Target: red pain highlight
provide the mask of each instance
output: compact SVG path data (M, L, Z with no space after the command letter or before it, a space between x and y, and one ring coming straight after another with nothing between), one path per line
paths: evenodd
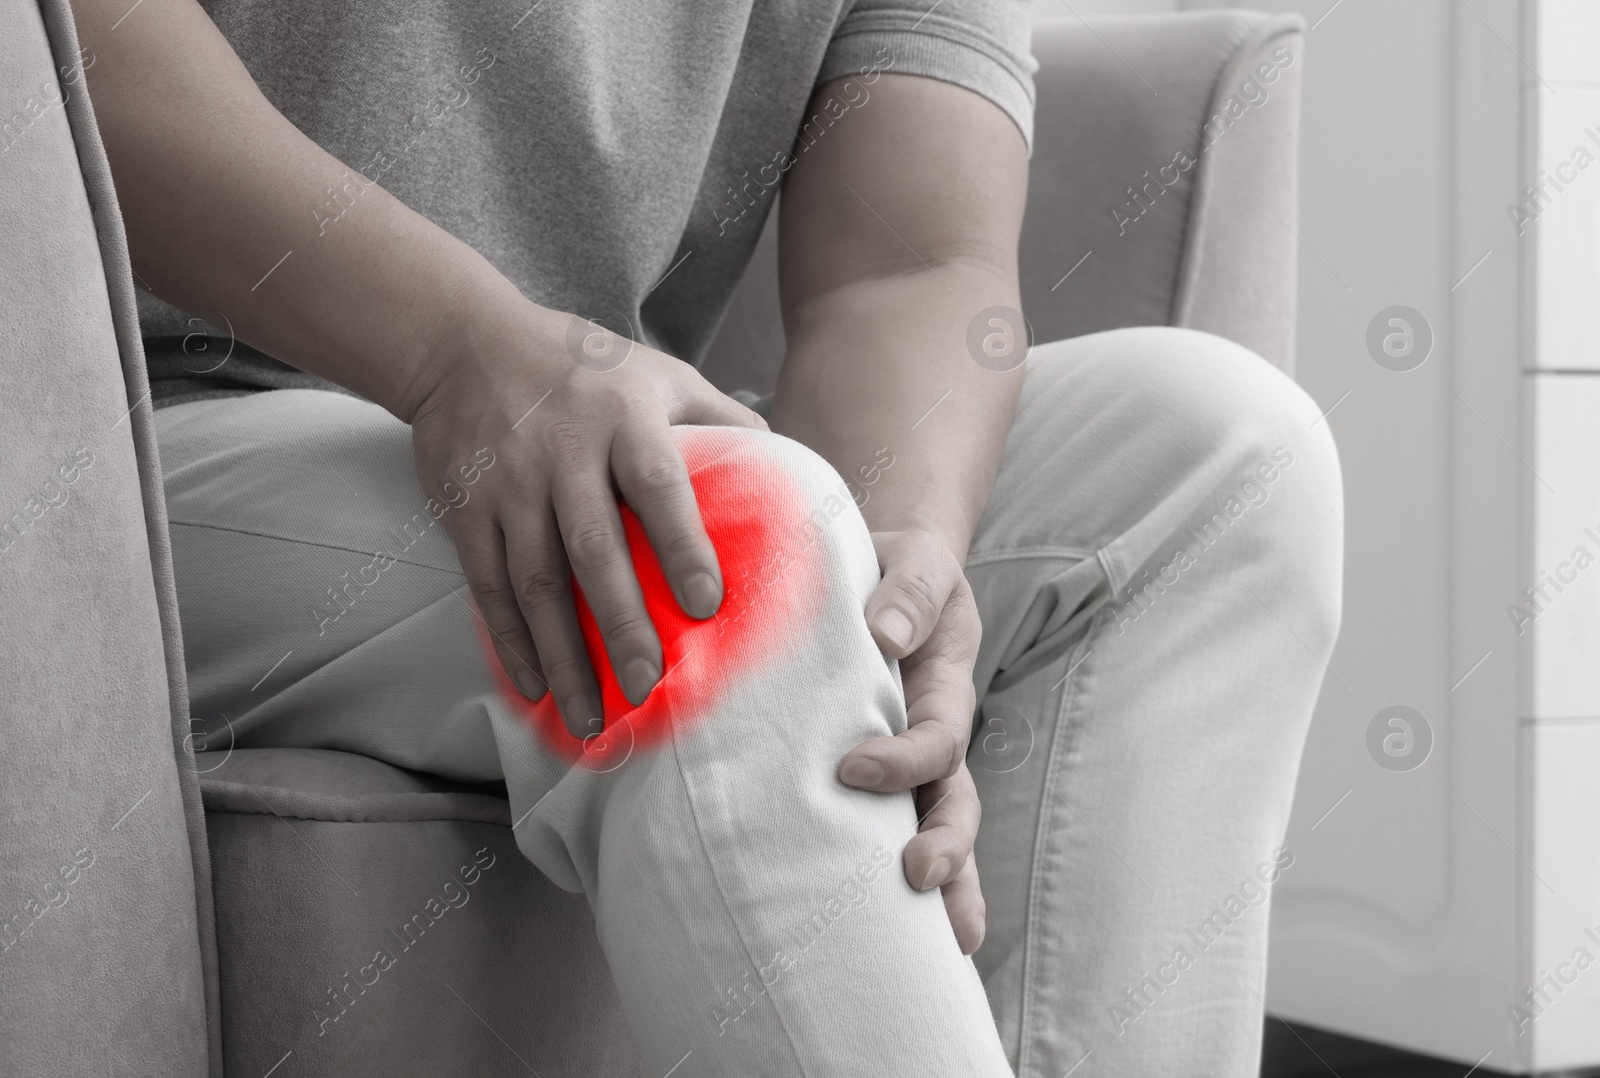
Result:
M651 749L662 743L676 726L695 721L708 714L733 680L751 673L815 620L823 592L823 556L817 546L819 529L807 519L811 510L796 481L761 452L759 445L740 432L697 429L676 432L706 529L717 555L724 582L724 599L716 615L701 622L682 612L637 516L625 505L619 506L625 537L646 608L663 646L663 678L637 709L623 695L591 610L574 581L577 612L590 661L601 689L604 728L589 738L578 738L567 730L550 693L533 703L517 691L506 674L480 621L479 634L489 666L505 703L522 716L552 752L601 772L621 765L635 749Z

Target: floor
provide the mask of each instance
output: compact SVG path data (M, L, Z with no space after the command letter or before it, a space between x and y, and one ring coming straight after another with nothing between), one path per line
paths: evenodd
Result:
M1468 1071L1465 1065L1421 1056L1353 1039L1305 1026L1291 1025L1268 1018L1264 1040L1262 1078L1400 1078L1464 1078ZM1473 1078L1493 1078L1502 1073L1481 1067L1470 1072Z

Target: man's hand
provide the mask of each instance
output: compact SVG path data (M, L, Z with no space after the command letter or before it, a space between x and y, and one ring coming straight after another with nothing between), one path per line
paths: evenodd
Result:
M681 608L693 618L710 618L722 603L723 585L717 558L703 526L689 476L668 428L675 423L766 428L760 416L720 393L689 365L569 315L548 311L510 294L499 327L469 333L456 354L440 358L437 376L411 418L418 476L426 492L447 500L460 467L487 445L498 458L460 510L444 517L477 604L506 671L526 696L539 700L549 686L568 729L580 738L600 732L601 698L580 631L570 581L575 576L604 639L608 656L629 701L640 704L663 674L662 647L646 611L623 533L615 490L640 517Z
M903 864L907 881L920 890L939 886L962 953L972 954L983 941L985 909L972 852L982 810L965 760L975 703L973 673L981 632L979 617L960 563L941 541L928 532L875 532L872 536L884 576L865 609L869 626L883 652L900 660L908 709L908 730L893 738L876 738L854 748L842 761L838 775L845 784L881 792L915 789L920 832L906 847Z

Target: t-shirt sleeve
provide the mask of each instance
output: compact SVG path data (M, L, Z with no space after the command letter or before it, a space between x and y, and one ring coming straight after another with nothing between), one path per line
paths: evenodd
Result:
M818 83L877 71L937 78L979 93L1004 110L1019 127L1031 152L1035 95L1033 75L1038 66L1030 52L1031 8L1026 0L857 0L835 30L818 75Z

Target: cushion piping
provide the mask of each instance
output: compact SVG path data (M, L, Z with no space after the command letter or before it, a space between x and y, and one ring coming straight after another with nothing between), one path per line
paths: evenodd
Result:
M466 792L406 792L357 795L318 793L284 787L202 779L200 785L203 803L207 814L226 813L268 815L324 822L365 823L397 823L447 821L488 823L509 827L512 823L508 800L491 795Z

